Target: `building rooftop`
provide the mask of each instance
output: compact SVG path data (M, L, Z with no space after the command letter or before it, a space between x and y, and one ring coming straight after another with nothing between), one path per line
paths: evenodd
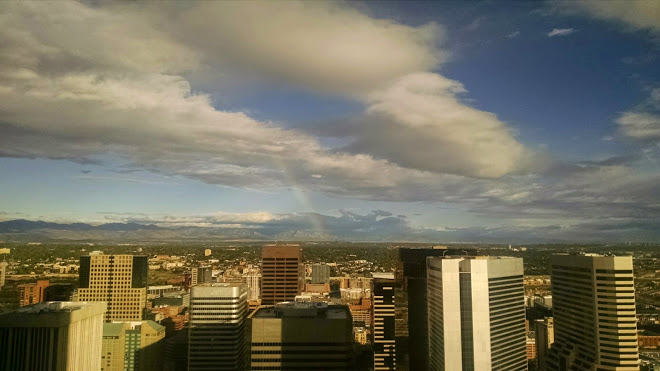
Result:
M46 302L19 308L10 312L0 314L0 327L57 327L64 326L77 321L95 316L102 316L105 312L107 307L105 302Z
M103 325L103 336L106 336L119 337L124 327L124 323L120 322L104 322Z
M345 319L349 317L350 313L348 307L341 305L330 305L320 302L284 302L279 303L274 306L261 306L250 315L251 318L283 318L287 317L302 318L317 318L340 319Z

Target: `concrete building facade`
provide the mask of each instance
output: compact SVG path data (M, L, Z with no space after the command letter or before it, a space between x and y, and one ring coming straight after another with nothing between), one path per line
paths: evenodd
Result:
M466 371L470 370L489 371L519 371L527 370L526 337L522 259L503 257L438 257L428 258L428 283L429 349L430 371Z
M106 302L108 306L105 321L138 321L142 319L146 304L148 260L146 256L94 254L80 257L79 288L77 294L77 301L88 302Z
M315 264L312 266L311 277L311 284L324 284L329 283L330 277L330 267L326 264Z
M303 303L285 302L270 306L262 306L250 315L251 369L255 371L268 370L320 370L345 371L352 370L352 353L353 337L351 316L347 307L340 305L329 305L325 303Z
M299 245L265 245L262 249L262 270L261 293L262 305L273 305L280 302L294 301L296 296L302 292L304 283L304 267L302 263L302 252Z
M260 286L262 277L260 273L252 273L245 276L246 283L248 287L249 291L249 295L248 300L256 300L260 299L261 293Z
M248 289L245 283L212 283L195 286L191 290L191 299L189 330L188 359L188 371L216 370L244 370L246 363L246 326Z
M101 370L101 362L103 319L106 308L105 303L55 302L47 302L23 308L0 315L0 370L6 371L23 370L68 371Z
M568 370L631 371L639 369L639 361L635 307L635 295L633 269L633 261L631 256L606 256L594 254L568 255L562 254L552 256L551 282L553 298L555 341L546 358L545 370Z

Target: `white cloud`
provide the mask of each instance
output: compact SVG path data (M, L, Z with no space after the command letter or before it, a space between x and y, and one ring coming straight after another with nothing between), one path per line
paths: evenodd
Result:
M472 108L460 102L457 96L467 91L459 82L431 73L418 73L402 77L385 90L374 92L368 96L367 122L362 124L355 142L351 146L354 151L363 151L389 160L405 167L440 173L446 173L489 178L502 176L525 167L525 161L533 156L514 138L510 129L493 114Z
M511 33L506 35L506 37L510 39L518 37L520 35L520 31L517 30Z
M553 30L548 33L547 34L548 37L563 36L567 36L575 32L576 32L576 30L572 28L566 28L562 29L554 28Z
M600 19L620 22L635 30L647 29L656 32L660 32L660 2L652 0L603 1L590 0L592 1L566 1L553 3L563 11L576 12L580 12Z
M648 98L640 104L629 111L622 113L615 121L619 126L620 131L625 135L632 138L642 140L656 140L660 139L660 88L652 89Z
M408 73L432 68L447 58L447 53L436 48L436 44L443 40L444 31L436 24L432 23L419 27L410 27L385 19L374 19L342 3L319 1L258 2L249 1L203 1L181 9L163 12L163 4L145 9L145 18L157 18L159 23L167 24L167 28L173 37L203 53L205 62L213 66L222 65L235 71L240 70L326 92L353 95L378 88L392 79Z
M638 139L660 139L660 115L648 113L626 112L617 118L616 123L619 124L624 135Z

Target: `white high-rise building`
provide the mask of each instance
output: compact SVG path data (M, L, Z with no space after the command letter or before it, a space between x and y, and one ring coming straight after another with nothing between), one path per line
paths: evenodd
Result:
M6 270L6 268L8 264L4 261L3 261L1 262L0 263L0 289L2 289L5 284Z
M575 255L553 255L551 278L553 298L555 341L545 359L545 370L608 371L631 371L639 369L633 270L632 256L604 256L595 254Z
M188 371L219 370L244 370L245 364L247 302L248 290L247 285L243 283L213 283L209 284L202 284L191 288L188 357Z
M260 297L260 285L262 277L260 273L251 273L244 277L249 290L248 300L258 300Z
M523 263L521 258L480 256L474 257L462 256L458 257L431 257L427 259L429 335L429 351L430 371L527 371L526 339L523 276Z
M106 310L106 303L60 302L47 302L24 307L12 312L0 314L0 370L47 370L58 371L101 370L103 321Z

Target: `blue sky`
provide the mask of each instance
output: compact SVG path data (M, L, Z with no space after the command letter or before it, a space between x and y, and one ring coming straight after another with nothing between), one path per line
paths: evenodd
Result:
M0 61L0 219L39 219L53 221L128 222L246 228L286 220L286 228L342 237L342 231L332 229L336 220L355 224L356 234L427 235L441 240L445 231L464 231L445 235L447 239L498 239L524 234L528 240L657 240L660 215L660 84L660 4L651 1L591 2L256 2L244 3L216 2L148 4L57 2L42 6L26 3L2 3ZM384 229L364 225L396 220Z

